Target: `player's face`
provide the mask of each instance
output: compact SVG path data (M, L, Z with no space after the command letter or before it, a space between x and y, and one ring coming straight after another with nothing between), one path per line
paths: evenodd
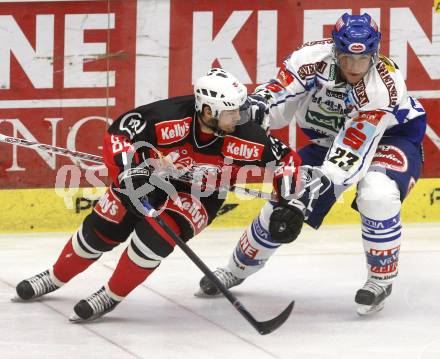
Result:
M236 126L240 119L240 113L238 109L234 110L225 110L221 111L218 121L218 127L226 133L232 133L235 129Z
M353 85L360 81L368 71L372 63L372 55L355 55L349 54L341 53L337 55L338 63L342 76L348 83Z

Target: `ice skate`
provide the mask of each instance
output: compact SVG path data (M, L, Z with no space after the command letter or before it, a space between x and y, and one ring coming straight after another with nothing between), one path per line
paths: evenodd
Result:
M74 307L74 313L69 319L70 321L75 323L87 321L92 321L113 310L120 302L113 299L109 296L104 286L102 288L87 298L79 301Z
M367 280L363 287L357 291L355 301L358 305L357 310L358 315L367 315L375 313L383 309L385 303L385 299L391 294L392 288L391 284L384 286L380 285L376 282L371 280Z
M241 284L245 280L235 276L234 274L225 268L217 268L213 273L227 289ZM211 280L205 276L200 280L199 286L200 284L200 290L193 295L200 297L210 297L218 295L221 293L219 290Z
M25 280L21 281L16 287L16 291L17 295L11 299L14 302L26 301L35 299L54 291L61 286L56 285L48 270L45 271Z

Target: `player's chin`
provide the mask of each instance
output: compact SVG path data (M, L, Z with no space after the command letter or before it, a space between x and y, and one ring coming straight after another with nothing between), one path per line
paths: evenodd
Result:
M348 75L346 76L348 84L354 85L358 83L363 77L363 74L360 74L356 75Z
M229 126L222 129L226 134L230 134L234 132L236 127L235 125L233 126Z

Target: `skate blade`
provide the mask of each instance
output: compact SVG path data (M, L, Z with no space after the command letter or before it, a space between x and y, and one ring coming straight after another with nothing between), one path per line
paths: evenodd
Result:
M73 313L69 318L69 322L74 323L83 323L92 321L94 318L92 317L88 319L85 319L80 317L75 313Z
M89 318L85 319L79 316L74 312L69 318L69 321L72 323L87 323L95 321L100 318L104 316L107 313L111 311L109 310L110 311L106 311L97 315L97 314L94 315Z
M14 297L10 298L10 301L16 303L24 303L38 301L41 297L42 296L35 297L28 299L24 299L19 296L17 293Z
M15 303L26 302L30 300L25 300L20 297L16 294L14 297L10 298L10 301Z
M206 294L203 290L199 289L199 291L195 292L194 295L195 297L202 298L214 298L219 296L221 294L219 293L212 295Z
M382 302L377 305L374 306L366 305L359 304L357 308L357 314L361 316L365 316L373 314L380 311L384 308L384 302Z

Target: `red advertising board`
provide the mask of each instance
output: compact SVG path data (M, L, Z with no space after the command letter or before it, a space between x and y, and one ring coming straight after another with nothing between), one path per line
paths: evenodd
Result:
M120 114L135 106L164 96L163 88L168 87L168 97L191 93L194 79L213 66L221 66L238 76L251 89L275 75L284 58L303 42L329 36L332 24L345 11L356 13L368 11L380 25L383 36L381 52L394 58L405 76L410 93L420 98L428 113L429 127L425 143L426 162L424 177L440 177L440 163L437 159L440 147L440 13L433 12L433 0L400 0L363 0L356 3L347 0L333 1L310 0L296 1L263 0L259 1L235 0L212 1L202 0L113 0L109 1L52 1L0 3L0 133L76 150L97 154L101 153L103 133L110 122ZM73 162L67 159L0 143L0 188L54 187L59 167ZM149 39L159 47L167 50L163 57L142 48L144 39ZM164 67L141 70L139 64L149 58L163 61ZM147 80L153 71L158 79L162 72L165 82ZM297 131L297 145L305 144L305 138ZM278 132L284 138L288 138L288 129ZM95 173L102 181L105 177L105 172ZM81 185L91 184L82 176ZM147 24L157 23L144 33Z
M136 2L120 1L95 1L20 3L1 3L0 8L2 69L0 73L0 133L24 138L54 145L100 155L104 132L110 119L114 118L121 112L134 106L134 76L136 29L133 25L136 14ZM0 173L0 188L53 187L55 182L57 171L63 164L73 164L70 160L22 148L15 148L7 144L1 144Z

